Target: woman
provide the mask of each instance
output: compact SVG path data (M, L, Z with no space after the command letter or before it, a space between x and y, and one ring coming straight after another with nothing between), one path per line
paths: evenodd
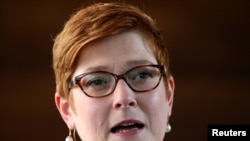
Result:
M157 28L154 21L147 15L137 8L130 5L117 3L98 3L80 10L69 19L61 33L56 37L53 48L53 62L56 79L56 84L55 103L62 117L69 129L69 135L65 141L75 140L75 135L71 133L77 132L82 141L87 141L163 141L166 132L170 131L169 119L172 110L174 90L174 80L170 73L169 66L168 52L162 37Z

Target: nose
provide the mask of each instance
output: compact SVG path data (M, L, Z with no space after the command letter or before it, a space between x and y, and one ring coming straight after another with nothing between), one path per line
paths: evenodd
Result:
M121 80L118 81L115 89L113 93L113 98L114 96L113 103L113 108L118 109L133 107L136 107L137 105L136 97L135 96L135 92L131 89L129 87L125 81L121 79Z

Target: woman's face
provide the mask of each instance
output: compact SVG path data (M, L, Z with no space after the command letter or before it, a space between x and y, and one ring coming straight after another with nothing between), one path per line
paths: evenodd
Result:
M56 94L56 103L59 110L68 127L72 129L75 127L82 141L163 141L168 118L171 114L174 88L174 82L172 76L168 81L168 89L166 89L163 78L161 80L159 86L151 91L143 92L134 92L123 79L119 80L115 89L111 95L100 98L92 98L85 95L79 87L72 88L70 93L72 100L71 104L65 99ZM152 51L147 42L138 31L130 31L124 33L100 39L89 44L79 52L79 56L75 72L73 74L73 78L78 75L94 71L105 71L117 74L122 74L134 67L143 65L158 64Z

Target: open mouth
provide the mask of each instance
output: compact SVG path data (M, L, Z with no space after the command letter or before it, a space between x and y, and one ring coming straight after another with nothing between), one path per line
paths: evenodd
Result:
M135 131L142 129L144 126L144 124L139 122L133 121L129 121L131 122L123 122L119 124L118 124L112 128L111 127L111 132L114 133L123 133Z

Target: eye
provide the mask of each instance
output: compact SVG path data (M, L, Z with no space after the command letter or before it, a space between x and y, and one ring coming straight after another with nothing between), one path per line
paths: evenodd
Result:
M138 72L133 75L132 80L137 80L151 78L153 77L152 73L148 72L149 71L146 71L142 72Z
M86 83L86 87L93 86L97 86L106 85L108 83L107 79L101 78L94 78L92 79L87 81Z

